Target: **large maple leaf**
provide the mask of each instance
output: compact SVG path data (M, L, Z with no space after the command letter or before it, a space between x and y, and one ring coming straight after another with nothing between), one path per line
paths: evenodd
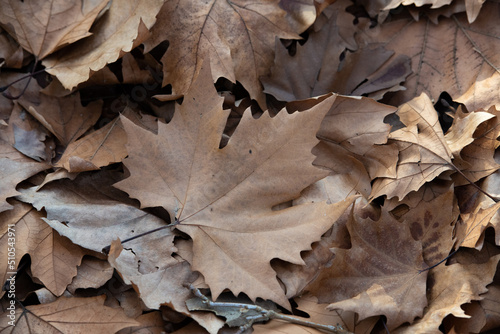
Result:
M158 136L123 118L123 124L128 136L127 150L130 156L123 161L131 173L130 177L118 183L118 187L141 201L142 206L163 206L179 222L177 228L192 237L194 244L193 269L202 273L211 289L214 300L226 287L236 294L244 292L252 298L263 297L287 306L288 302L269 263L274 257L297 264L304 264L299 252L311 248L311 243L318 240L352 201L347 200L334 206L324 203L305 204L278 211L271 210L274 206L298 197L302 189L329 173L312 165L314 157L310 149L319 142L315 135L325 114L336 97L331 97L308 111L290 115L283 111L273 118L266 114L255 120L247 110L226 147L219 149L222 134L229 112L222 109L222 101L213 88L209 67L203 69L169 124L158 123Z

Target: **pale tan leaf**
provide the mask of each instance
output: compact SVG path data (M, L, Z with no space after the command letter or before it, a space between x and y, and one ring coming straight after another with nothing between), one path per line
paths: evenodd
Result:
M137 269L140 258L132 257L123 251L123 247L118 241L113 241L108 260L113 267L117 270L125 281L133 283L137 290L141 299L147 307L154 309L159 309L161 305L167 305L177 311L190 316L211 333L216 334L221 327L223 326L224 322L211 313L190 313L187 308L185 303L187 299L192 298L191 292L182 284L191 283L198 277L198 274L192 272L189 263L185 261L175 259L166 254L163 255L169 257L169 262L159 266L155 269L140 273ZM150 251L154 251L153 247Z
M60 160L54 165L57 167L63 167L70 173L87 171L91 170L95 170L113 163L120 162L128 155L125 146L126 140L126 136L118 117L101 128L91 133L80 139L69 144Z
M84 252L81 248L73 244L67 239L58 234L42 220L43 216L42 214L23 204L16 202L14 210L0 214L5 221L2 225L2 235L0 241L2 245L2 252L5 271L2 273L2 277L8 277L12 276L7 272L15 272L22 256L29 253L31 259L31 269L33 276L37 278L55 295L60 296L71 282L77 271L77 267L81 262ZM10 231L14 231L16 253L15 260L15 265L7 267L7 254L9 235L8 224L14 225Z
M494 158L495 152L500 143L497 139L500 134L500 112L495 107L491 107L485 114L493 117L485 122L481 123L476 129L473 135L473 140L461 150L460 155L456 160L455 164L460 168L465 177L461 175L455 175L454 180L457 186L477 181L493 173L500 168L500 166ZM474 112L472 115L480 113L484 112Z
M140 323L140 325L136 327L126 328L119 331L115 334L160 334L165 333L164 328L165 330L164 322L162 318L161 313L157 311L158 312L152 312L141 315L134 319Z
M397 196L400 201L409 193L417 190L427 182L431 181L445 171L455 169L451 160L453 156L451 151L447 144L438 120L438 116L430 100L426 95L422 95L399 107L397 113L402 123L407 126L390 133L389 138L395 142L399 149L399 160L396 167L396 178L379 178L374 181L371 197L372 199L385 194L389 198Z
M142 0L131 1L123 0L113 0L108 11L92 28L92 36L74 44L62 52L54 54L47 58L43 62L47 72L57 77L66 89L70 89L87 80L92 72L97 71L121 57L124 52L129 52L134 47L142 43L148 36L143 31L151 28L156 21L156 16L163 4L163 0L156 0L152 1Z
M192 0L185 1L168 0L158 15L158 22L151 31L152 37L145 43L147 52L165 40L169 40L169 47L162 59L164 66L164 85L171 83L174 94L185 94L195 78L204 60L209 58L212 71L213 81L222 76L234 82L239 81L249 92L251 97L257 100L260 106L265 107L265 98L259 80L261 76L267 75L273 60L273 52L276 38L299 38L289 26L285 16L286 12L280 8L278 0L248 2L243 0L228 2L220 0L212 0L203 2Z
M108 3L108 0L76 1L55 0L45 1L30 0L22 1L15 1L3 0L0 4L0 22L4 28L13 36L24 49L41 59L65 46L90 35L89 30L95 19Z
M367 98L353 98L338 96L333 105L325 117L317 134L319 139L332 145L332 151L336 151L339 146L348 152L347 154L361 162L372 180L378 177L394 177L396 173L397 149L394 145L386 145L391 126L383 122L387 115L395 112L396 108L379 103ZM320 164L320 159L327 159L318 155L315 164ZM347 171L339 171L343 174Z
M45 221L62 235L68 238L78 245L97 252L101 252L103 248L108 246L118 237L126 239L165 225L163 220L153 215L140 210L134 207L134 201L127 198L125 194L111 187L111 184L118 180L119 176L104 172L81 175L73 181L67 179L51 182L39 190L35 187L24 189L18 199L30 203L40 211L43 207L47 213ZM163 252L170 254L173 249L172 241L173 237L168 228L129 242L126 247L134 250L135 254L142 258L140 269L146 271L168 261L168 258L163 258ZM150 250L156 248L156 253Z
M465 3L468 21L470 23L474 22L478 16L483 4L486 0L465 0Z
M287 20L294 31L298 33L302 33L309 27L313 24L316 19L317 13L315 4L315 0L287 0L280 2L280 6L287 12Z
M82 298L76 297L72 298L60 297L54 302L46 304L27 306L25 311L16 314L16 318L15 327L7 324L8 319L5 314L1 317L0 324L0 331L7 333L34 333L60 334L64 333L79 334L95 333L96 334L105 334L114 333L119 330L127 327L138 326L140 323L133 319L126 317L120 308L114 309L103 305L106 297L104 296L96 296L98 297Z

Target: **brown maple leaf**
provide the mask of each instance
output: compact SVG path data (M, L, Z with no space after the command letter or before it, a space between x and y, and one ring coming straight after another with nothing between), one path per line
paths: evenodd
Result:
M100 0L87 2L77 1L62 1L58 0L44 1L31 0L23 1L13 1L3 0L0 4L0 22L4 28L11 34L24 49L41 59L67 45L75 42L83 38L90 36L89 30L94 21L108 3L108 0Z
M414 318L422 315L423 310L427 303L425 293L427 272L418 273L427 266L423 260L421 242L412 240L410 230L408 226L397 221L384 210L379 220L361 219L352 215L347 225L351 238L352 247L348 249L334 249L335 257L330 268L323 269L316 280L305 288L319 298L319 303L333 303L328 306L329 310L340 309L358 312L361 319L376 315L386 314L388 328L392 330L405 322L412 322Z
M122 121L128 136L127 150L130 156L123 161L132 175L115 185L141 201L142 206L163 206L180 223L176 226L194 240L192 270L200 271L211 289L214 300L226 287L236 294L244 292L254 300L258 297L269 299L287 307L288 302L269 263L273 257L302 265L300 250L310 249L311 242L318 240L350 203L352 199L333 205L318 203L297 206L273 212L272 207L299 196L301 190L329 173L312 165L314 156L309 152L318 141L315 136L321 121L333 101L333 97L307 111L290 115L283 111L273 118L266 114L255 120L247 110L229 142L222 150L218 148L229 111L222 110L222 100L213 88L209 68L205 67L169 124L158 123L158 135L136 126L124 117Z
M248 2L243 0L231 1L212 0L203 2L190 0L185 1L168 0L158 15L158 22L151 31L152 37L145 43L147 52L165 40L169 41L169 47L162 59L164 66L164 85L171 83L174 94L185 94L196 76L204 59L210 57L213 78L225 77L234 82L239 81L249 92L251 97L257 100L261 106L265 106L265 98L260 85L259 78L268 74L269 68L273 60L273 52L276 38L300 38L289 27L285 17L286 12L281 9L278 0Z
M416 22L412 17L407 17L387 22L376 27L365 31L364 39L377 45L382 44L387 50L393 50L399 55L406 55L410 57L413 74L409 76L404 84L406 90L398 92L390 99L390 104L397 105L408 101L424 92L433 100L437 100L442 91L446 90L454 100L465 104L469 110L473 110L498 103L498 93L488 96L472 86L477 85L481 86L486 79L498 76L498 65L500 61L500 47L496 40L500 33L500 28L490 23L498 21L498 3L489 2L485 4L475 23L469 24L465 13L459 14L454 14L449 18L441 18L438 24L434 24L428 18L423 18Z

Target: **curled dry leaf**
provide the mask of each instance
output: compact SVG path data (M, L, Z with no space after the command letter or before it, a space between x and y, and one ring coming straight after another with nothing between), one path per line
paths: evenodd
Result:
M384 210L378 221L364 219L351 215L347 227L351 236L352 247L348 249L333 249L335 256L330 267L322 270L317 279L305 288L318 298L320 303L331 303L327 308L331 310L339 309L358 312L361 320L376 315L385 315L387 319L387 326L391 330L406 322L411 322L417 317L421 316L427 303L425 295L427 272L418 273L427 266L423 260L421 242L412 240L410 230L408 226L397 221Z
M0 212L11 209L13 207L5 201L9 197L17 196L19 193L16 189L16 185L27 178L36 174L39 172L49 168L49 165L45 163L36 161L26 157L14 148L8 143L7 131L5 126L0 125Z
M278 258L292 263L303 264L299 251L310 249L311 243L318 240L352 202L352 198L337 204L315 203L296 206L273 212L272 207L298 197L302 189L329 173L311 165L314 158L310 151L318 141L315 136L321 121L333 102L333 96L307 111L290 115L283 111L273 118L266 114L255 120L247 110L226 147L218 148L229 111L222 110L222 100L214 90L209 68L203 67L189 94L185 96L183 104L176 109L173 119L168 124L158 123L158 136L135 125L124 117L122 121L128 136L127 149L130 155L124 161L132 176L115 185L141 201L141 206L162 206L180 223L175 227L188 235L194 240L192 269L201 272L210 288L214 299L226 288L237 294L244 291L253 301L258 297L271 300L288 307L288 302L269 263L271 259Z
M413 324L404 326L390 333L403 334L424 333L437 334L442 333L438 328L445 317L450 314L460 318L468 317L460 306L473 300L479 300L483 298L480 295L488 291L486 287L493 279L500 256L498 255L490 258L488 262L481 264L456 264L448 266L441 265L431 270L429 276L429 293L428 295L429 305L422 318L417 320Z
M0 5L0 23L17 41L23 48L34 55L40 60L61 48L91 35L89 30L94 21L107 4L109 0L98 0L86 1L76 0L68 1L62 0L40 1L35 0L17 1L1 0Z
M265 98L260 85L259 78L268 74L269 68L272 63L275 38L299 39L299 37L289 26L285 16L286 12L280 8L278 0L261 0L250 2L242 0L233 1L213 0L203 2L192 0L185 1L168 0L158 15L158 22L151 31L152 37L145 43L147 52L165 40L169 40L169 47L162 59L164 66L164 85L171 83L174 94L185 94L197 75L203 61L209 57L214 81L223 76L234 82L239 81L249 92L251 97L257 100L260 106L265 107Z
M62 52L54 54L47 58L43 62L47 72L57 77L65 88L70 89L87 80L92 73L97 71L121 57L124 52L129 52L136 46L142 43L148 36L145 30L150 29L156 21L156 17L164 1L160 0L149 1L145 0L130 1L126 0L113 0L107 12L92 28L92 35L86 39L72 45Z
M389 198L397 196L400 201L409 193L417 190L427 182L431 181L445 171L454 169L452 162L452 153L446 142L438 120L438 116L430 100L426 95L422 95L399 107L397 113L401 121L407 126L391 133L388 138L396 143L399 150L399 160L396 167L396 177L379 178L374 181L371 197L372 199L385 194Z

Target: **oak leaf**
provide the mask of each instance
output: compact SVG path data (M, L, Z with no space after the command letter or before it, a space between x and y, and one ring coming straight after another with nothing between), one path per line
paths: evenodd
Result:
M113 0L106 14L98 20L91 30L91 36L64 49L64 52L56 53L42 60L47 72L57 77L65 88L70 89L87 80L92 73L97 71L121 57L124 52L128 52L141 43L148 37L147 29L151 28L156 21L156 17L164 1L160 0L149 1L145 0L128 1L120 0Z
M106 296L100 296L87 298L73 297L74 298L61 297L52 303L27 306L24 310L20 307L17 308L15 327L8 324L9 318L3 314L0 324L0 331L7 333L43 333L52 334L68 333L83 334L90 333L103 334L114 333L126 327L138 326L139 322L126 316L121 308L115 309L104 305Z
M415 317L421 316L427 303L425 295L427 272L418 273L427 266L423 260L421 242L412 240L409 227L395 220L384 209L379 220L361 219L353 215L347 225L351 238L352 247L348 249L333 249L335 256L331 266L322 270L317 278L305 289L317 296L320 303L331 303L327 308L331 310L338 309L358 312L361 320L371 316L384 314L387 318L387 325L391 331L405 322L412 322Z
M89 30L94 21L107 4L109 0L79 1L74 1L54 0L41 2L36 0L18 1L13 1L3 0L0 4L0 22L4 28L11 34L24 49L33 54L39 59L43 59L50 54L67 45L75 42L90 35Z
M260 106L265 106L265 98L260 85L259 78L268 74L268 70L273 60L275 37L292 39L300 37L289 26L285 16L286 12L280 8L278 0L249 2L239 0L230 2L218 0L212 0L203 2L192 0L185 1L168 0L162 8L158 16L158 23L151 30L152 37L145 42L147 52L165 40L169 40L169 47L162 59L164 66L164 85L171 83L173 94L185 94L195 78L203 60L209 57L214 81L222 76L234 82L238 81L247 89L251 97L257 100Z
M201 272L210 288L214 299L227 287L236 295L243 291L253 300L260 296L288 307L288 302L269 263L271 259L276 258L302 265L300 251L305 250L325 232L343 212L352 199L333 205L318 203L297 206L273 212L272 207L299 196L301 190L329 173L312 165L314 156L309 152L318 141L315 136L323 117L333 102L334 97L327 99L310 110L290 115L283 111L273 118L266 114L255 120L247 110L226 147L218 148L229 111L222 110L222 100L213 88L209 68L204 67L181 106L176 109L173 119L167 124L158 123L158 136L135 125L124 117L122 121L128 136L127 150L130 156L123 161L132 176L115 185L140 201L142 206L163 206L179 223L176 227L194 240L193 270Z

